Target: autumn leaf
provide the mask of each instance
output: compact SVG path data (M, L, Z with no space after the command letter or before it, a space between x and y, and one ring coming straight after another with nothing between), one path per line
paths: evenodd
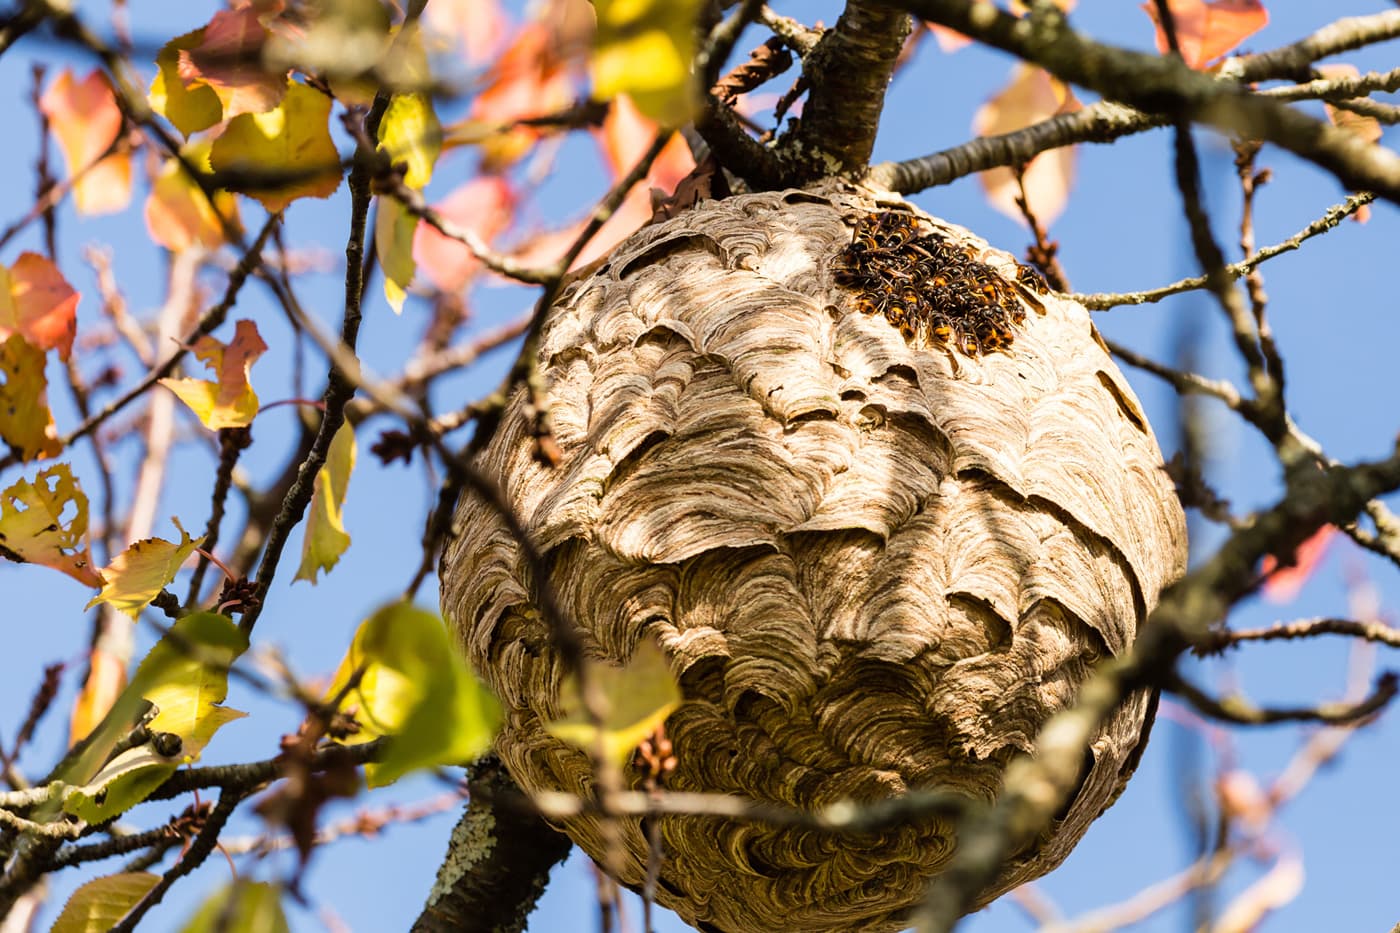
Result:
M396 94L390 101L379 129L380 150L387 154L392 164L404 166L404 184L420 192L431 178L433 168L442 146L441 128L435 115L430 98L425 94ZM398 200L381 196L376 221L376 251L385 275L384 286L387 300L396 313L401 313L406 291L412 281L415 270L413 247L418 220Z
M441 617L402 601L382 608L361 625L327 692L328 698L343 695L357 672L362 673L357 686L349 688L341 709L353 708L361 730L351 738L355 744L383 736L392 737L382 761L366 765L366 778L371 787L385 786L409 771L432 766L456 764L474 759L489 748L501 721L499 703L474 676L452 644Z
M62 359L68 360L76 330L76 309L80 296L70 285L52 262L36 253L24 252L8 270L0 266L0 339L15 333L23 335L29 343L43 351L57 348Z
M267 349L253 321L244 319L237 322L233 341L226 345L209 335L200 338L193 347L194 355L216 374L216 381L210 381L187 378L167 378L160 381L192 409L201 422L211 430L249 426L258 411L258 399L249 382L250 367Z
M1036 66L1020 64L1013 69L1011 82L976 113L972 130L982 137L1012 132L1059 114L1077 111L1081 106L1067 86ZM1041 224L1049 225L1063 212L1074 177L1075 151L1074 147L1063 147L1038 154L1024 168L1024 183L1028 202ZM998 168L982 172L979 177L991 205L1004 214L1024 222L1022 212L1015 202L1021 191L1011 168Z
M351 538L344 530L342 509L349 481L356 459L356 447L353 427L346 421L337 431L328 450L325 464L316 475L306 524L301 563L294 579L316 582L318 573L331 570L351 543Z
M223 120L223 106L214 88L199 82L188 87L179 72L181 55L203 45L205 32L202 28L177 37L164 45L156 57L157 72L148 94L148 100L153 110L164 116L186 137L215 125Z
M74 704L69 721L69 738L70 746L78 743L90 735L106 716L127 684L127 673L125 664L99 642L88 653L88 676Z
M679 705L683 698L662 650L652 639L642 638L626 664L621 667L594 663L587 671L605 702L606 710L602 717L602 749L605 756L619 766L625 765L640 742L652 734ZM551 734L592 754L599 746L598 729L591 723L584 709L576 678L569 676L561 689L559 704L560 715L545 726Z
M475 177L432 206L438 214L456 225L472 231L488 245L510 225L516 201L515 194L506 178L488 175ZM426 223L416 225L412 249L415 266L438 289L450 293L460 292L480 269L480 265L464 244L443 235Z
M119 814L143 800L180 765L196 761L216 731L225 724L246 714L220 705L226 696L229 665L247 649L247 637L228 617L204 611L181 617L142 660L130 682L86 743L79 748L59 778L77 786L64 799L63 809L92 824ZM117 741L129 734L133 720L142 720L152 738L112 757Z
M94 70L79 82L66 67L42 95L39 107L48 120L64 157L69 177L75 179L73 190L76 208L82 214L92 215L116 212L126 207L130 200L131 182L130 153L118 153L102 158L122 131L124 120L108 79L100 70Z
M1324 108L1330 122L1339 128L1351 132L1367 143L1377 143L1383 135L1383 128L1378 119L1355 112L1328 102L1324 102ZM1360 71L1353 65L1347 64L1315 65L1314 68L1326 79L1332 80L1357 77ZM1371 215L1370 205L1361 205L1351 217L1358 223L1366 223Z
M289 927L281 902L281 888L267 882L253 882L239 878L218 891L206 900L186 925L181 928L181 933L288 933Z
M245 177L229 184L230 189L257 198L268 211L280 211L295 199L308 196L327 198L339 187L341 176L340 157L329 132L330 98L306 85L292 82L281 105L264 113L245 113L233 118L213 145L210 162L216 172Z
M1183 61L1192 68L1201 68L1232 51L1243 41L1266 26L1269 19L1267 11L1258 0L1168 0ZM1160 23L1155 2L1148 0L1142 5L1156 26L1156 43L1159 51L1166 55L1170 45Z
M42 564L61 571L87 586L100 587L104 581L92 566L87 534L88 526L88 501L67 464L59 463L40 471L32 482L21 479L0 493L0 554L12 560Z
M1324 558L1330 543L1337 531L1336 526L1324 525L1297 547L1290 565L1284 567L1274 555L1265 555L1260 566L1260 572L1266 579L1262 588L1264 597L1273 603L1286 603L1293 600Z
M62 450L46 397L45 354L16 333L0 344L0 438L11 447L22 462L54 456Z
M214 250L225 241L224 227L219 216L235 231L240 228L237 200L227 191L218 191L211 200L179 161L173 158L166 160L153 182L144 213L146 226L153 240L176 254L194 245ZM186 146L182 153L187 163L205 171L212 171L210 164L211 144L206 140Z
M434 0L425 10L423 19L429 30L439 36L458 42L466 64L477 67L489 60L498 50L508 34L510 22L497 0Z
M284 29L270 36L265 47L263 61L282 67L296 67L304 73L314 73L332 82L336 82L372 73L382 79L385 86L391 88L395 86L382 71L383 59L391 43L389 12L380 0L320 0L318 4L306 6L307 20L295 29Z
M159 876L148 872L130 872L103 876L86 882L72 894L50 929L50 933L99 933L113 928L159 881Z
M595 0L597 23L594 54L591 61L594 97L607 101L622 93L629 94L644 114L666 126L678 126L693 117L699 99L689 67L694 54L696 21L702 4L699 0Z
M199 42L191 47L179 49L177 72L186 87L206 86L214 92L221 104L222 118L226 120L240 115L266 113L279 105L288 91L287 72L270 71L263 66L262 51L269 34L259 18L259 13L252 5L217 11L203 30Z
M548 26L540 21L521 26L512 43L485 76L485 85L473 101L465 124L460 124L447 134L449 142L470 141L481 145L484 171L494 172L509 166L525 154L544 131L538 128L517 125L518 121L559 112L573 102L574 90L567 66Z
M204 542L205 538L191 539L177 519L171 519L182 536L178 544L155 537L136 542L114 558L109 566L103 569L102 575L106 581L100 593L92 598L85 608L90 609L101 603L106 603L135 619L143 608L147 605L172 581L187 558Z

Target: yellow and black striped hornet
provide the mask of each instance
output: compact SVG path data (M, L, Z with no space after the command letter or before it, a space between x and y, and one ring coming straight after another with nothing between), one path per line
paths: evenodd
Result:
M980 259L981 254L975 247L953 243L937 232L922 233L916 215L906 211L888 210L868 214L856 219L850 243L833 261L835 283L854 292L856 308L865 315L880 314L908 340L920 339L972 358L994 352L1009 352L1015 340L1015 329L1026 321L1026 304L1044 314L1039 296L1048 293L1048 287L1032 269L1020 265L1011 280Z

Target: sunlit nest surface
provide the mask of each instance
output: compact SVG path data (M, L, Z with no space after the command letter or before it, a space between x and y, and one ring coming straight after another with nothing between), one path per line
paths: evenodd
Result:
M1009 760L1028 749L1047 717L1069 705L1097 659L1124 654L1162 589L1184 570L1184 519L1137 401L1095 334L1084 308L1038 289L1011 259L965 231L866 190L831 182L811 189L729 197L643 229L561 296L544 326L540 352L561 464L541 465L524 396L517 395L479 465L502 480L509 500L546 558L553 590L599 662L622 663L644 636L663 645L689 699L667 722L679 762L668 788L733 794L803 809L941 787L982 803L994 799ZM860 836L678 815L661 821L665 853L658 899L697 927L719 931L894 930L954 851L954 826L939 819ZM443 567L443 604L469 657L509 710L498 753L524 789L582 791L593 782L587 757L545 733L564 673L518 545L487 506L466 498ZM902 211L917 237L935 237L994 286L1008 337L968 350L953 338L906 327L868 306L879 286L851 276L849 249L871 217ZM983 902L1056 866L1121 789L1137 761L1149 698L1138 694L1114 714L1094 741L1079 790L1049 833L1015 854ZM640 819L622 819L620 865L625 883L642 883L647 847ZM607 836L592 816L562 827L597 861Z

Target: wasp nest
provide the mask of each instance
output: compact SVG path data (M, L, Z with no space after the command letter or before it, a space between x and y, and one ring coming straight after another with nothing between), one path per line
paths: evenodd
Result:
M541 465L525 395L517 394L479 465L495 477L543 555L560 605L582 630L588 653L603 663L623 663L643 637L663 645L688 700L667 722L678 763L670 789L727 793L798 808L887 798L914 788L944 788L981 803L995 799L1009 760L1028 750L1046 718L1069 705L1098 658L1124 654L1162 589L1184 570L1184 523L1148 424L1084 312L968 232L851 185L829 183L812 189L730 197L645 228L562 294L545 323L539 351L561 463ZM657 898L703 931L896 930L933 875L949 864L955 827L937 819L863 836L675 815L660 823L665 855ZM442 570L444 606L465 651L508 709L497 752L525 790L587 791L592 779L587 757L546 733L565 671L532 595L536 586L515 541L490 509L472 497L462 503ZM1014 856L985 900L1054 868L1122 788L1136 761L1149 699L1141 694L1118 710L1092 744L1080 787L1049 834ZM648 849L640 820L622 819L617 863L627 884L641 884ZM562 826L594 859L603 860L607 835L591 815Z

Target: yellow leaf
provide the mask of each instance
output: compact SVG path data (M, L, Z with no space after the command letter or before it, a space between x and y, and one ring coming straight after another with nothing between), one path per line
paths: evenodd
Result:
M203 83L195 83L187 87L179 72L180 52L198 48L204 41L204 28L177 37L164 45L155 60L158 70L148 94L149 103L154 110L164 116L185 136L211 127L222 120L222 103L213 88Z
M594 0L597 19L594 53L591 64L594 98L605 101L626 92L646 115L666 126L677 126L693 117L699 97L689 67L695 51L695 26L702 3L698 0Z
M51 928L50 933L103 933L116 925L145 895L159 880L159 875L145 872L129 872L99 877L84 884L73 893Z
M56 434L46 397L45 354L16 333L0 344L0 436L24 462L54 456L63 448Z
M228 667L247 647L247 636L226 616L201 611L179 619L143 659L131 681L90 738L80 745L60 767L55 777L78 786L64 799L64 809L89 822L99 822L121 813L141 801L181 764L196 760L218 727L245 714L220 705L227 694ZM149 739L113 757L117 742L130 733L132 722L143 721Z
M1015 131L1058 114L1076 111L1081 106L1067 86L1038 67L1020 63L1013 71L1011 82L976 113L972 131L983 136L998 135ZM1074 176L1075 147L1063 147L1036 155L1025 167L1024 182L1028 202L1041 224L1049 225L1063 211ZM1024 221L1022 213L1015 200L1021 191L1010 168L999 168L983 172L979 177L991 205L1007 216Z
M430 98L425 94L414 93L396 95L391 99L379 128L380 149L385 152L393 163L406 163L405 184L416 189L422 189L431 179L433 168L442 147L442 131L433 109Z
M192 350L217 376L216 382L186 378L167 378L160 381L190 407L202 423L212 430L234 427L246 427L258 413L258 399L249 382L250 367L267 349L252 320L237 321L234 339L226 346L211 336L201 337Z
M145 222L152 239L173 252L180 252L196 244L208 249L218 248L225 240L223 221L235 230L240 228L236 198L226 191L217 191L211 200L181 164L176 159L167 159L154 181L145 208ZM203 140L186 146L182 151L187 162L206 171L210 170L211 143Z
M417 269L412 250L419 220L394 198L380 198L375 221L375 237L376 253L384 275L384 287L386 298L396 314L401 313L408 288Z
M106 582L100 593L92 598L85 608L90 608L104 602L135 619L143 608L151 602L174 577L187 558L204 542L205 538L191 539L177 519L171 519L182 536L178 544L158 538L151 538L136 542L114 558L102 572Z
M216 172L238 176L229 188L256 198L269 211L280 211L295 199L307 196L327 198L339 187L341 175L340 158L329 131L330 98L303 84L291 82L282 104L267 112L242 114L230 120L224 132L213 144L210 163Z
M0 493L0 554L13 560L43 564L63 572L87 586L101 587L103 580L92 566L87 534L88 522L88 502L67 464L59 463L40 471L33 482L21 479Z
M682 697L663 652L654 641L644 638L637 646L628 662L620 668L596 663L587 670L605 701L606 709L602 718L602 753L619 766L625 765L639 743L653 733L680 704ZM560 716L545 725L550 733L592 754L598 747L598 731L585 713L576 678L571 675L562 687L560 698Z
M403 601L384 607L362 623L328 690L327 697L341 696L358 670L362 675L356 688L349 690L340 708L354 710L361 729L350 741L361 743L384 735L393 737L382 761L366 766L366 778L371 787L385 786L410 770L473 760L489 748L502 719L498 702L470 671L453 645L441 618Z
M239 879L224 887L204 902L195 915L182 929L180 933L288 933L289 928L281 903L281 889L268 882L251 882Z
M353 429L348 421L340 426L331 443L326 461L315 478L304 538L301 564L294 579L316 582L318 573L332 569L350 544L352 538L344 531L342 510L348 484L356 459L356 447Z

